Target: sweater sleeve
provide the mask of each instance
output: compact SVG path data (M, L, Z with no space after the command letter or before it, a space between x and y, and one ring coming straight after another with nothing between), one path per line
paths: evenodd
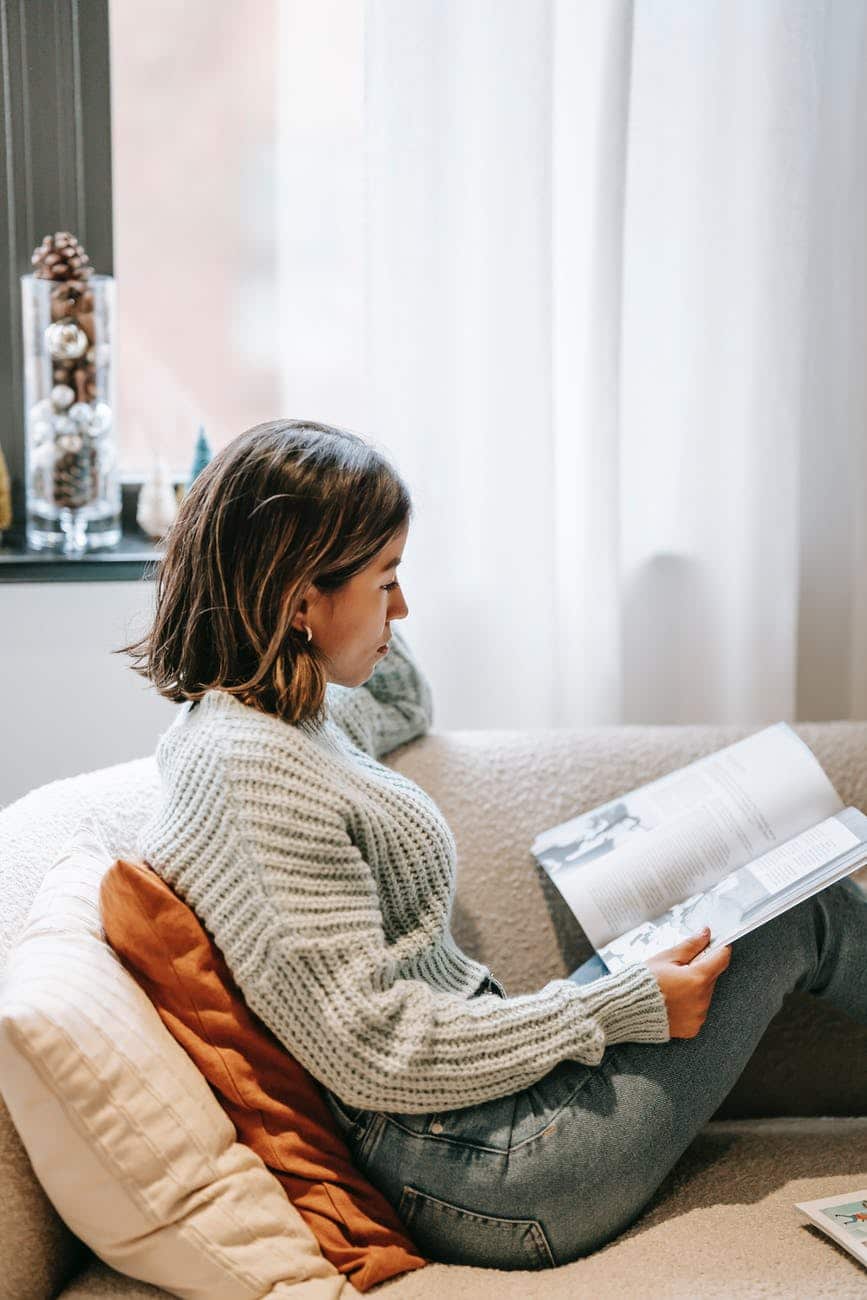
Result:
M416 663L402 634L393 625L390 651L376 666L367 682L358 687L344 687L332 682L328 685L326 693L332 718L359 748L378 759L400 746L426 733L432 723L432 696L429 684Z
M349 834L339 811L323 802L311 817L309 792L299 786L299 771L273 768L251 802L239 801L237 851L250 861L237 865L260 881L260 901L239 927L238 910L226 891L212 910L201 896L196 904L251 1008L312 1076L348 1104L371 1109L412 1113L459 1108L506 1095L537 1081L564 1058L597 1065L607 1045L622 1041L665 1042L669 1037L667 1012L661 990L650 968L641 962L587 986L556 978L535 993L505 998L489 993L469 998L435 989L422 979L401 977L401 939L387 940L373 872Z

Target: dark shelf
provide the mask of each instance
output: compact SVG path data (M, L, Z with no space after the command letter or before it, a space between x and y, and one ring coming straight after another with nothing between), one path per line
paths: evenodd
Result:
M121 480L121 540L115 548L94 551L77 558L66 557L58 552L29 550L26 545L26 537L21 525L6 533L0 546L0 583L120 581L137 581L146 575L147 568L163 557L163 546L151 541L136 523L136 502L141 484L138 479L130 478Z
M152 542L139 530L124 533L116 547L88 553L81 557L66 557L58 553L28 550L22 538L7 534L0 548L0 583L20 582L29 583L39 582L132 581L141 579L148 568L162 557L163 549Z

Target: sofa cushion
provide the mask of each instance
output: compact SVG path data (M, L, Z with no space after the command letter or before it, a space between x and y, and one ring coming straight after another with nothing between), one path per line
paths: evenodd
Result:
M164 1024L204 1075L241 1138L261 1157L315 1234L323 1254L362 1292L396 1274L424 1266L426 1261L409 1240L392 1206L356 1168L317 1083L248 1007L217 947L189 906L145 862L118 860L104 876L100 891L101 914L107 940L152 1001Z
M99 882L112 859L94 832L79 835L46 876L21 937L11 953L0 1001L0 1073L5 1101L40 1182L69 1228L117 1270L193 1300L233 1300L299 1295L323 1300L357 1293L321 1254L311 1231L257 1155L241 1142L200 1073L164 1027L150 1002L103 939L98 910Z

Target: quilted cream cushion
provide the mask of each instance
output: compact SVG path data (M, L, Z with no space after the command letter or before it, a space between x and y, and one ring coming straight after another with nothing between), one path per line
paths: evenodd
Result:
M12 952L0 998L0 1089L40 1182L64 1221L100 1258L122 1272L190 1300L241 1300L304 1295L305 1300L344 1300L359 1293L324 1259L310 1230L257 1154L237 1141L234 1128L189 1057L165 1029L151 1003L104 942L98 911L99 882L113 859L93 825L83 825L43 881L24 930Z

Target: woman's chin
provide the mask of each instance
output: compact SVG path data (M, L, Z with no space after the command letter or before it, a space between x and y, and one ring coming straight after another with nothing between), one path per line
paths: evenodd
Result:
M352 675L346 674L346 676L341 677L338 684L349 687L357 687L365 684L370 679L373 674L374 666L362 668Z
M329 674L328 680L337 684L349 687L361 686L370 679L378 663L386 656L377 652L373 655L369 655L358 666L354 671L346 670L340 673L333 672Z

